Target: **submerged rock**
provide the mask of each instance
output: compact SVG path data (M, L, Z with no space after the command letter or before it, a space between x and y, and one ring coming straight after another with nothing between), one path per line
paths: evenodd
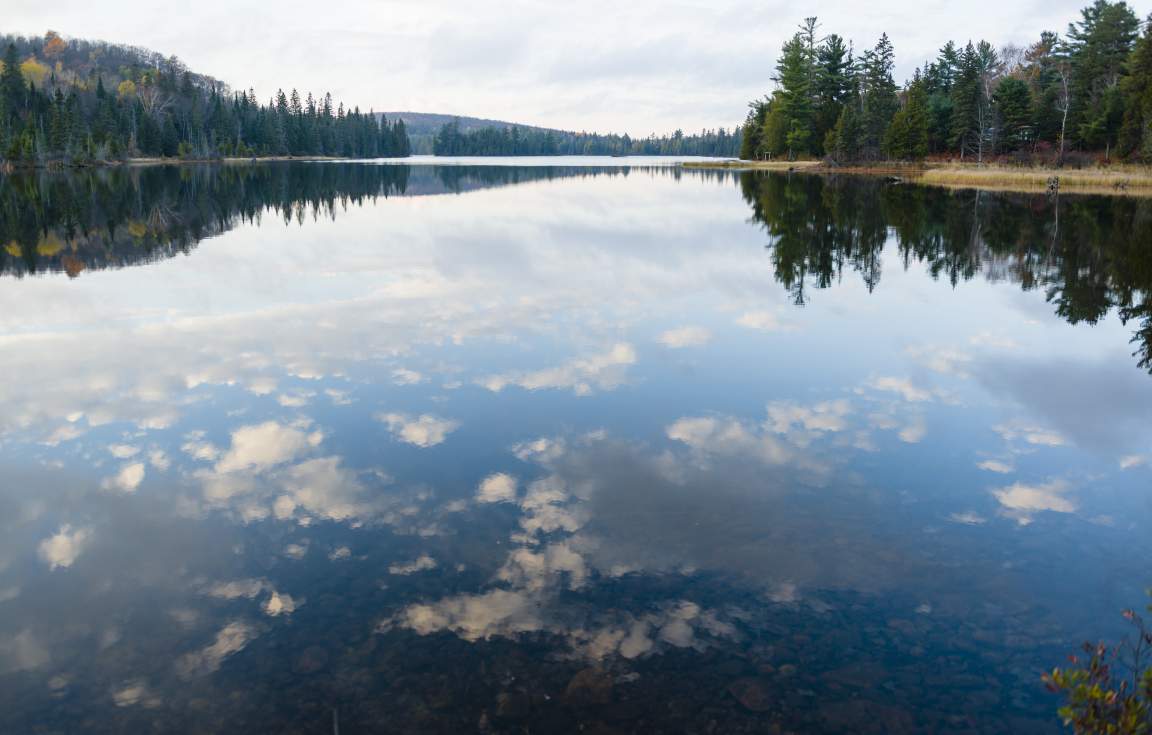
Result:
M770 710L773 702L768 684L765 680L757 677L745 677L732 682L728 687L728 692L743 706L747 709L754 712L764 712Z
M613 679L608 673L601 669L595 668L587 668L577 673L571 680L567 686L564 695L565 702L572 705L605 704L611 701L612 697Z

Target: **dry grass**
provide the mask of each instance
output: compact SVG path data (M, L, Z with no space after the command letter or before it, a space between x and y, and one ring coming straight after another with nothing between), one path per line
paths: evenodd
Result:
M1058 178L1060 190L1100 193L1133 193L1147 196L1152 194L1152 168L1143 166L1116 165L1105 168L1068 169L959 166L955 165L942 165L925 169L916 179L918 183L959 188L975 188L1011 191L1046 191L1052 177Z
M835 167L815 161L780 162L742 161L685 163L686 168L719 168L749 170L790 170L813 174L858 175L896 177L920 184L945 187L1028 193L1047 191L1052 177L1058 177L1060 191L1101 194L1122 194L1138 196L1152 196L1152 167L1118 164L1105 167L1079 169L1039 167L1020 167L948 163L930 163L922 165L879 163L875 165Z

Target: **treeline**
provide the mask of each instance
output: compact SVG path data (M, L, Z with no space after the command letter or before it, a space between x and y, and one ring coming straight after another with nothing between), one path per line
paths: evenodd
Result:
M809 18L784 46L776 66L776 88L769 98L752 102L743 130L742 159L825 157L834 161L918 160L931 156L983 162L995 157L1063 161L1086 153L1137 161L1152 161L1152 18L1143 25L1127 3L1095 0L1062 35L1046 30L1028 47L994 47L989 41L947 42L935 59L922 65L901 89L893 79L895 52L886 35L858 57L840 35L819 36L817 18Z
M260 104L252 91L233 93L220 81L190 72L178 60L131 47L65 39L50 31L43 39L4 37L3 67L0 71L0 161L42 163L56 161L82 163L140 156L157 157L212 158L224 156L278 156L401 157L409 155L409 144L403 122L378 119L375 114L333 103L330 93L318 98L280 91L266 104Z
M685 135L681 129L667 136L634 139L628 135L602 134L563 131L517 126L497 127L463 130L457 121L443 124L433 139L433 154L439 156L483 156L656 155L734 157L740 153L740 131L736 130L729 132L723 128L702 131L694 135Z

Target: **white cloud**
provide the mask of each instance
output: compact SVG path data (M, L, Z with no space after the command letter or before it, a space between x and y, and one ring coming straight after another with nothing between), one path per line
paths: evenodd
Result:
M422 554L415 560L408 562L396 563L389 566L389 573L395 575L410 575L418 572L431 570L437 568L438 565L435 559L426 554Z
M262 610L268 615L274 617L284 615L289 615L299 608L300 603L292 598L290 595L273 591L269 597L262 606Z
M114 457L118 459L127 459L137 455L140 451L139 447L123 444L116 444L108 446L109 453Z
M1003 474L1007 474L1015 471L1014 464L1007 461L995 459L990 459L978 462L977 467L983 470Z
M1041 427L1012 423L1014 424L998 425L992 428L1007 441L1012 441L1018 439L1032 445L1053 447L1064 446L1068 444L1068 440L1059 432Z
M107 490L117 490L128 493L135 492L143 481L146 474L146 466L142 461L124 466L115 476L105 479L100 486Z
M472 641L491 637L540 630L543 626L535 598L524 591L495 589L479 595L463 595L447 598L433 604L418 604L407 607L390 622L412 630L421 635L426 635L446 630L454 632L462 638Z
M901 440L906 443L918 443L923 440L927 433L927 428L925 420L922 416L914 416L908 424L901 428L898 435Z
M786 434L796 426L806 431L819 433L844 431L847 427L847 418L852 409L848 400L840 400L823 402L810 406L802 406L789 402L775 402L767 405L768 427L777 434Z
M302 559L307 555L309 547L307 543L301 544L289 544L284 548L282 553L287 557L298 561Z
M277 390L278 382L276 379L269 376L260 376L249 380L246 386L248 391L256 395L269 395Z
M696 450L720 456L751 456L767 464L777 465L787 463L795 457L794 452L788 446L771 436L759 434L736 419L712 417L686 417L678 420L666 429L666 435L672 440L681 442Z
M931 400L932 392L914 385L910 379L886 376L876 378L868 382L867 386L876 390L897 393L907 402L923 402Z
M308 405L311 398L316 394L309 392L294 392L281 394L277 398L278 405L288 408L300 408Z
M1145 455L1128 455L1121 458L1119 464L1120 468L1123 470L1133 469L1148 464L1149 458Z
M908 348L907 352L912 358L932 371L942 374L963 378L969 375L969 367L973 360L972 356L961 350L945 347L918 346Z
M710 331L704 328L696 326L687 326L666 331L659 335L657 340L668 348L675 349L700 346L704 345L711 341L712 336Z
M253 599L265 591L271 589L270 583L263 579L254 578L237 580L213 584L203 589L203 594L215 598L229 600L244 598Z
M486 377L478 381L480 385L494 392L499 392L511 384L531 391L546 389L568 389L579 395L591 395L595 390L608 391L619 387L625 380L625 369L637 361L636 350L628 343L618 343L606 352L573 360L558 367L528 372L515 372Z
M319 432L307 433L299 429L273 421L269 421L262 424L242 427L232 432L230 448L216 464L216 471L225 473L239 471L256 471L270 468L290 461L309 449L318 445L323 439L323 434Z
M200 650L186 654L177 660L175 666L178 674L184 678L191 678L211 673L217 670L227 658L241 650L256 637L256 631L249 625L239 620L227 624L217 633L213 642Z
M753 311L744 313L736 319L736 324L745 328L763 331L779 331L785 328L775 313L766 311Z
M49 651L45 645L39 641L31 630L23 630L10 637L0 637L0 674L39 669L48 664L52 660Z
M459 422L426 414L416 417L398 413L378 414L376 418L387 425L394 437L409 444L424 448L435 446L445 441L448 435L459 427Z
M91 530L86 528L74 528L70 525L66 524L59 528L56 534L42 541L38 548L38 555L45 562L49 564L50 569L65 568L72 566L75 561L90 542L92 534Z
M166 453L161 450L154 450L149 453L149 462L153 468L161 472L167 471L171 465L171 461Z
M412 385L421 383L425 380L424 376L419 372L404 368L400 368L392 371L392 379L395 384L400 385Z
M143 679L137 679L125 683L111 692L112 699L117 707L129 707L138 705L150 708L160 707L161 699L153 693Z
M1077 509L1077 504L1064 495L1070 490L1068 484L1061 480L1053 480L1046 483L1030 485L1018 482L1006 487L991 492L1007 513L1023 521L1029 520L1032 513L1046 511L1061 513L1074 513Z
M192 440L184 443L181 447L181 451L196 460L209 462L214 461L220 456L221 450L209 442L205 442L200 440Z
M485 478L478 487L476 495L478 501L484 503L515 502L517 495L518 483L515 477L505 473L496 473Z
M370 504L366 497L366 489L357 475L345 468L340 458L335 456L318 458L302 462L289 468L280 479L285 496L290 499L294 512L302 512L318 517L333 520L346 520L368 516L371 512Z

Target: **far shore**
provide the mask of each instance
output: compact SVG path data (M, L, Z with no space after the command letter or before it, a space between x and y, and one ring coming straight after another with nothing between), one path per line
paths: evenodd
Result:
M135 157L120 159L90 161L79 163L66 163L54 161L43 164L38 164L23 162L3 162L0 166L0 173L6 171L39 170L65 170L127 166L174 165L193 164L242 164L283 161L330 161L355 160L347 157L325 156L257 156L253 157L180 158L148 157Z
M188 158L141 157L124 159L120 162L108 162L112 165L164 165L190 163L219 163L236 164L275 161L328 161L353 160L345 157L329 156L258 156L254 157Z
M1058 191L1092 194L1152 196L1152 167L1124 164L1087 168L1064 168L927 162L920 164L878 163L874 165L835 166L822 161L756 161L729 160L708 162L684 162L682 167L697 169L759 170L825 175L848 175L881 176L917 184L959 189L1031 193L1051 191L1053 179L1058 180Z

